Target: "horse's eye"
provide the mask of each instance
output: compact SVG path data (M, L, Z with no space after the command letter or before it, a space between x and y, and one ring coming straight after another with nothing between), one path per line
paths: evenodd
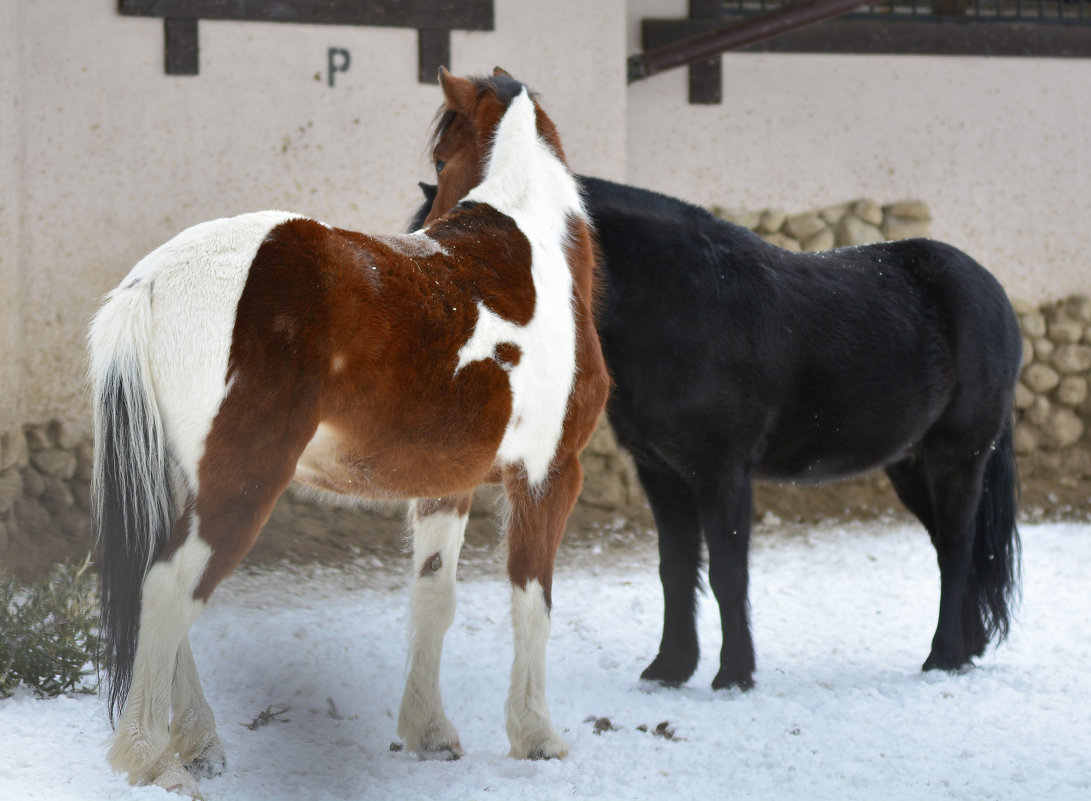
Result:
M435 163L435 167L437 174L441 172L445 166L445 161L437 159Z

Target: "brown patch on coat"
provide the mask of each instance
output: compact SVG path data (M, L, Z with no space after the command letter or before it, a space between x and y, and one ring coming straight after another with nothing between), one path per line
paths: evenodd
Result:
M468 515L472 504L472 493L434 498L421 498L416 501L415 510L417 517L422 518L439 513L453 513L460 517Z
M521 359L522 352L518 345L510 342L501 342L496 345L494 351L494 357L496 361L502 365L510 368L518 365Z

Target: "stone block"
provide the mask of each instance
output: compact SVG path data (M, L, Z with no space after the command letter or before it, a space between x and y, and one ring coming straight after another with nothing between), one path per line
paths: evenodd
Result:
M851 210L853 215L862 221L876 227L882 223L883 219L883 213L882 209L875 201L865 199L854 202Z
M924 222L929 222L932 218L930 210L927 204L919 200L907 200L888 204L882 207L882 211L886 214L891 216Z
M41 474L35 468L28 466L22 470L23 484L23 495L29 497L36 497L42 494L45 488L44 480Z
M1029 424L1024 422L1019 422L1015 428L1013 438L1013 446L1016 453L1020 455L1026 455L1037 451L1039 446L1038 435L1034 427Z
M1023 345L1022 366L1026 366L1033 362L1035 357L1034 345L1031 339L1024 336L1022 339Z
M800 241L812 236L826 227L826 223L815 213L806 213L789 216L784 224L784 231L793 238Z
M759 233L764 234L770 234L779 230L787 219L787 215L785 211L778 209L768 209L762 212L755 230Z
M71 421L57 421L54 427L54 434L57 447L63 450L73 451L82 444L90 440L90 432L81 424Z
M66 480L71 478L75 475L77 460L74 453L56 447L32 452L31 457L31 463L43 474Z
M1091 370L1091 346L1080 344L1065 344L1057 347L1051 358L1052 365L1063 374L1073 374Z
M1037 339L1034 343L1035 353L1035 358L1044 362L1048 361L1056 347L1055 342L1045 337Z
M26 466L28 458L28 449L25 435L21 429L16 429L0 436L0 471L6 470L14 466L21 468Z
M1026 412L1025 416L1028 421L1034 425L1040 427L1046 424L1052 411L1052 405L1046 397L1038 396L1030 409Z
M1015 390L1014 399L1015 407L1019 410L1026 410L1033 406L1035 399L1034 393L1029 389L1021 381L1017 383Z
M1020 319L1020 323L1023 334L1034 340L1044 337L1047 331L1045 318L1039 311L1034 313L1023 315Z
M888 215L883 219L880 229L882 233L887 239L896 240L930 236L930 222Z
M1072 344L1079 343L1082 337L1085 326L1081 321L1060 317L1048 322L1048 338L1057 344Z
M28 449L32 452L54 447L54 442L48 425L40 425L38 426L25 426L25 432Z
M17 500L23 496L24 490L24 482L20 470L13 466L0 472L0 515L7 515L14 507Z
M55 477L46 475L42 477L44 487L39 499L44 507L54 516L74 505L74 496L65 482Z
M1041 395L1054 389L1060 383L1060 377L1056 371L1047 365L1039 363L1033 363L1023 370L1022 380L1025 385L1037 395Z
M833 232L830 228L823 228L814 234L808 237L801 242L802 251L813 252L823 251L831 249L835 246L835 236Z
M1024 315L1037 312L1037 307L1024 299L1018 298L1008 298L1017 316L1021 317Z
M1091 324L1091 296L1084 294L1074 294L1067 297L1063 303L1063 314L1070 319L1081 322L1087 325Z
M838 246L848 246L868 244L885 241L881 232L877 227L859 219L850 213L844 217L836 227L835 232Z
M608 455L615 453L618 449L618 445L616 437L605 416L603 416L584 450L584 453Z
M1088 383L1086 378L1080 376L1070 375L1063 378L1060 382L1054 396L1056 401L1064 406L1075 407L1080 406L1088 396Z
M818 212L819 216L828 224L833 225L839 222L848 212L849 207L846 203L841 205L831 206L824 208Z
M1065 408L1056 408L1052 412L1045 423L1041 428L1041 447L1051 450L1060 450L1076 444L1083 436L1086 427L1083 422L1072 410Z
M76 449L75 453L77 462L75 478L81 481L90 481L92 477L93 467L93 449L90 442L85 442Z

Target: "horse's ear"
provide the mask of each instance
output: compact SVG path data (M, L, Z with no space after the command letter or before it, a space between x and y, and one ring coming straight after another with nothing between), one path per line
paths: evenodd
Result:
M430 203L434 202L439 187L435 184L431 184L423 181L418 183L418 185L427 202Z
M502 77L513 78L510 74L502 68L498 66L495 66L493 72L493 77Z
M439 82L445 98L448 108L458 111L464 110L470 107L476 97L476 93L473 82L467 79L458 77L453 75L441 66L439 70Z

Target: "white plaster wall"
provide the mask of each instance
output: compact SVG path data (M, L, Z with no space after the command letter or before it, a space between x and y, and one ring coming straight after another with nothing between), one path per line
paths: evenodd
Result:
M438 87L416 83L417 35L413 30L204 21L199 24L199 76L164 75L162 19L118 16L116 0L2 0L4 124L0 127L0 183L5 210L0 214L0 274L4 287L0 381L21 386L23 423L57 418L87 420L82 337L99 298L118 282L141 256L185 227L202 220L263 208L286 208L315 216L332 224L368 231L400 231L421 198L415 182L432 176L425 148L428 128L441 99ZM538 90L559 128L574 167L617 177L624 173L624 90L624 2L527 4L516 0L497 0L495 32L452 35L452 69L458 73L488 73L497 62ZM328 47L348 48L353 62L330 89L325 76ZM17 94L27 101L21 116L7 114ZM22 328L13 328L12 309L24 312ZM9 235L12 219L21 220L20 239ZM12 188L19 207L11 212Z
M967 251L996 274L1011 294L1035 301L1091 290L1091 146L1091 60L780 54L731 54L723 56L724 100L721 106L688 105L685 69L668 72L629 87L627 180L701 203L752 209L777 206L793 212L867 196L883 203L910 197L927 201L933 212L932 234ZM644 16L685 16L685 2L629 0L629 52L639 51L639 19Z
M0 3L0 436L21 421L21 354L20 275L16 264L19 212L17 203L19 195L19 142L17 121L21 111L18 92L17 6L13 3Z

